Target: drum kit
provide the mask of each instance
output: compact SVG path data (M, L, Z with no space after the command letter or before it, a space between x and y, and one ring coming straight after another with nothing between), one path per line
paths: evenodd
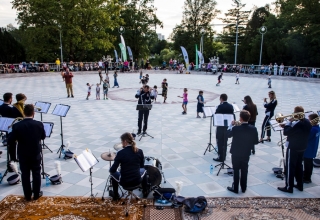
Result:
M162 170L162 165L159 159L149 156L145 156L145 158L144 167L147 173L148 192L150 192L155 189L160 187L162 180L162 176L164 180L164 183L166 183L166 179L165 178L164 173ZM111 162L114 161L115 157L116 157L116 153L109 150L109 152L102 153L101 156L102 159L110 162L110 168L111 166ZM108 188L108 192L112 186L110 176L109 176L102 196L102 200L104 200L104 194L106 190L107 186ZM114 145L114 149L118 152L123 149L122 143L118 143Z

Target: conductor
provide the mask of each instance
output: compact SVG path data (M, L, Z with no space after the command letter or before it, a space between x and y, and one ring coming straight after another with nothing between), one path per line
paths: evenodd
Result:
M40 191L41 181L41 150L42 152L40 141L45 139L45 132L43 124L40 122L33 120L35 112L34 111L34 107L31 103L24 106L24 112L25 118L21 121L13 125L12 131L8 136L9 151L11 159L15 161L19 160L20 167L22 174L22 183L25 199L30 202L32 194L30 179L30 170L32 173L32 179L33 199L36 200L44 194ZM18 142L17 147L17 153L18 159L16 156L16 141Z
M138 98L138 104L151 104L151 99L154 99L154 96L152 96L149 90L149 86L148 85L144 85L139 91L138 89L136 96L135 94L135 98ZM138 130L137 135L141 134L142 125L142 121L144 122L143 129L143 134L145 134L147 129L148 120L149 112L151 110L145 109L147 110L139 110L138 115Z
M233 120L232 124L229 128L227 133L229 138L233 137L230 152L232 155L232 164L234 172L234 176L233 177L234 181L232 187L227 187L228 190L235 193L238 193L239 183L240 176L238 175L241 169L241 176L240 185L243 193L246 191L247 185L248 165L252 148L258 143L258 134L257 130L254 126L249 124L248 122L250 118L250 113L243 109L240 113L240 118L241 126L234 126L235 122Z
M218 126L216 131L216 135L218 148L218 153L219 157L217 158L213 158L213 160L220 162L224 162L226 158L227 148L227 140L228 140L226 132L228 127L222 126ZM228 97L227 94L221 94L220 96L220 100L221 104L217 107L215 114L234 114L234 109L232 105L227 102Z

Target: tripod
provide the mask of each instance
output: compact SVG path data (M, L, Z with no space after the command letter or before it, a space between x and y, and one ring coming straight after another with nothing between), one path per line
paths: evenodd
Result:
M43 139L41 145L43 150L44 149L48 149L52 154L52 150L44 143L44 141ZM42 112L40 112L41 118L41 123L43 121L42 118Z
M229 166L224 162L225 160L226 155L225 155L224 159L223 160L220 164L219 164L214 167L218 167L220 166L219 170L217 174L217 176L218 176L222 168L223 169L232 168ZM222 153L226 152L224 153L226 154L227 143L226 130L224 130L223 133L223 148L222 152L223 151ZM221 154L220 157L221 159ZM226 166L227 168L224 167Z
M64 149L65 145L63 143L63 134L62 121L62 117L60 116L61 131L61 135L60 133L61 137L61 145L57 152L57 155L59 152L59 159L61 156L61 154Z
M144 132L140 134L139 133L138 138L140 136L139 142L140 141L142 141L140 140L144 137L148 137L146 136L153 138L154 138L154 137L150 135L146 132Z
M216 152L217 154L218 152L216 148L214 148L214 147L212 143L211 144L212 130L212 120L213 116L211 116L210 119L210 131L209 142L207 147L204 153L204 156L208 150L208 152L211 152L212 151L212 147Z

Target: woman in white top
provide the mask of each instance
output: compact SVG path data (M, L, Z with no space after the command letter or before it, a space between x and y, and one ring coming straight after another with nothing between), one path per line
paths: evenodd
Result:
M277 75L278 66L276 62L274 65L274 75Z
M279 73L279 75L283 75L284 67L283 63L281 63Z

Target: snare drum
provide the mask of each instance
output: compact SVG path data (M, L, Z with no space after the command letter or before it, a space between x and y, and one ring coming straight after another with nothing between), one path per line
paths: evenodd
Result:
M144 165L146 166L150 166L158 168L160 170L162 170L162 165L159 159L149 156L145 156L145 160Z

